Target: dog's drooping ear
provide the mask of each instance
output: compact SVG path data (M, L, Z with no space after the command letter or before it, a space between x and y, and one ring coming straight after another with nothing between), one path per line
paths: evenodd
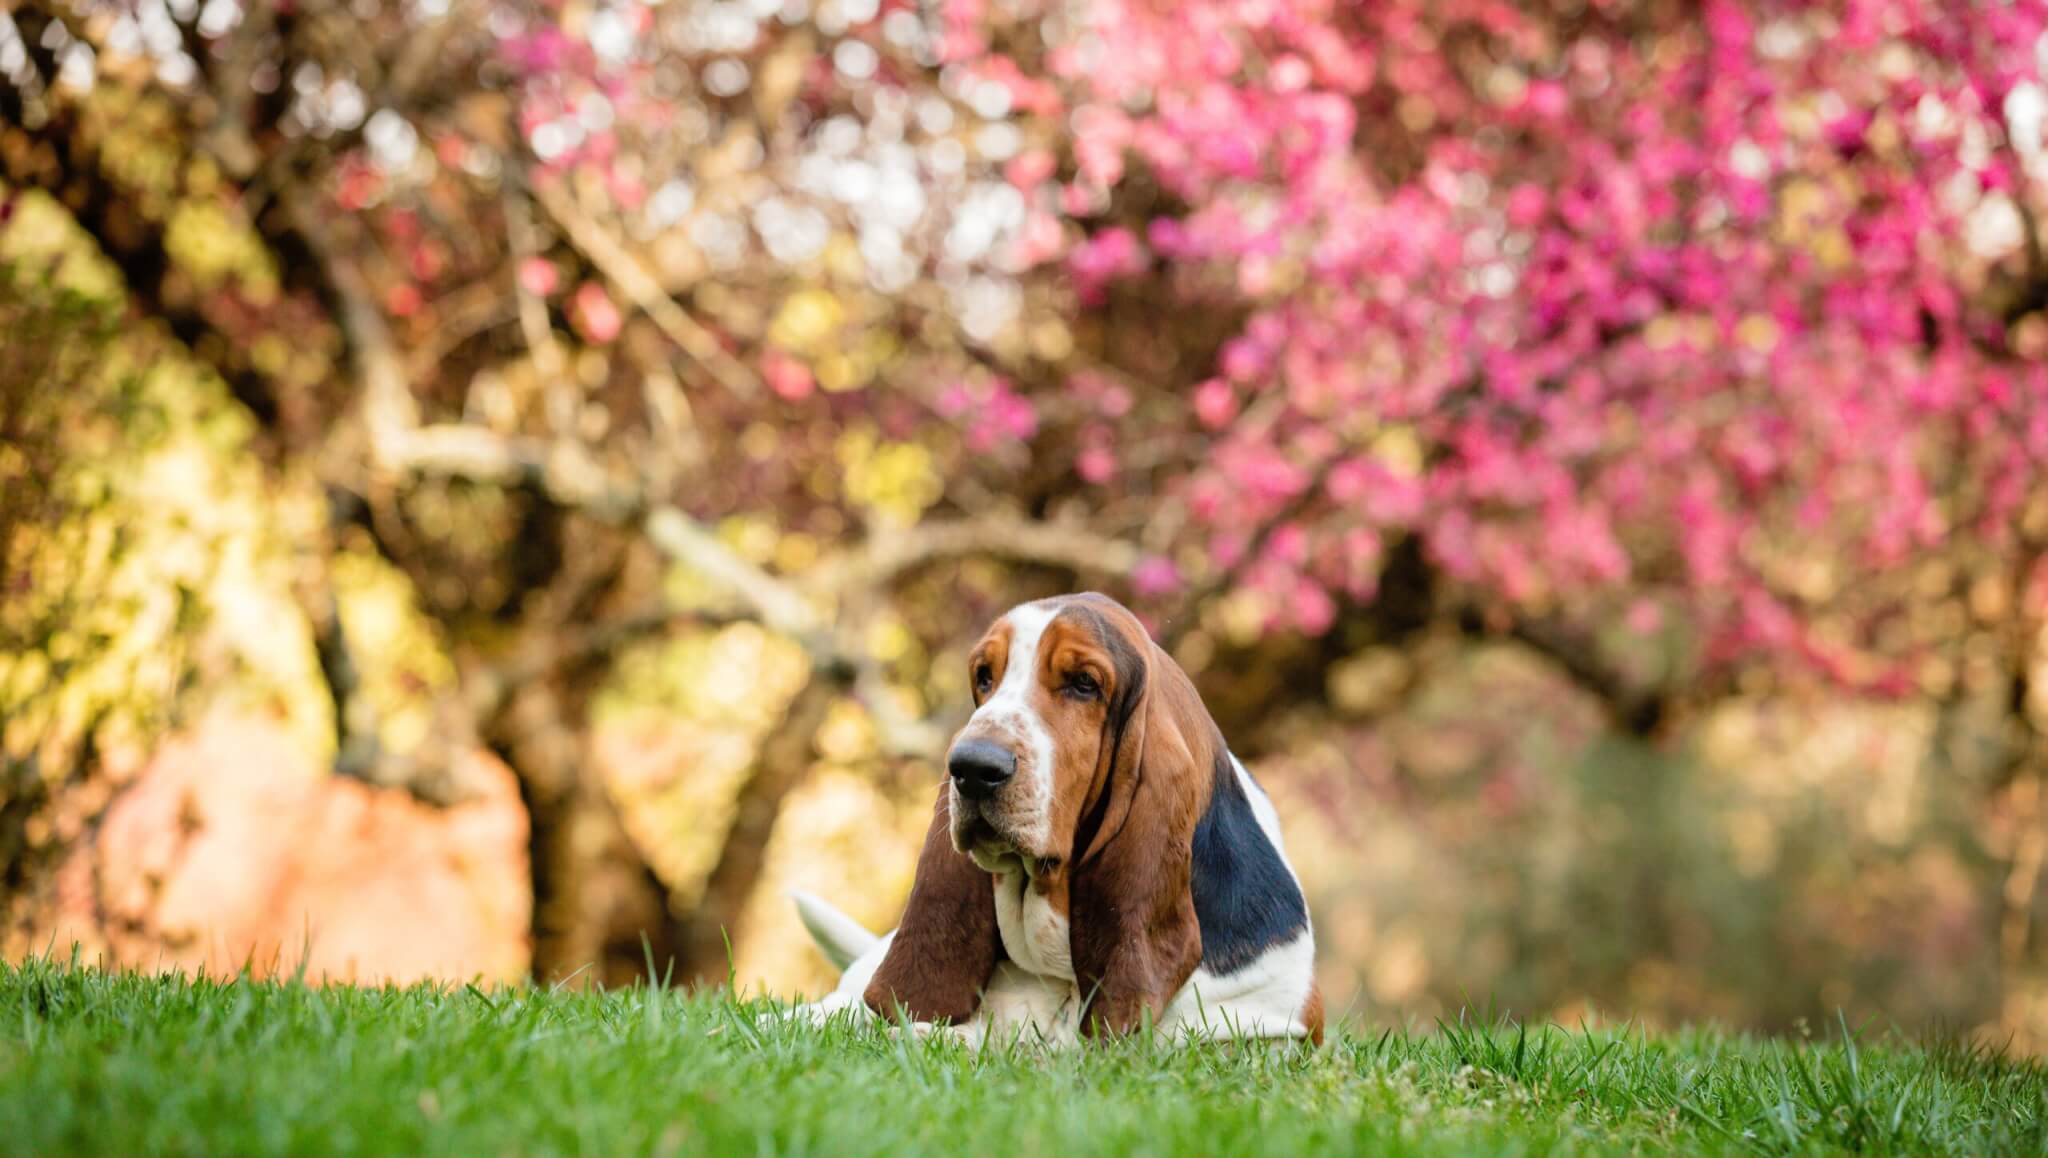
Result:
M952 844L948 788L942 783L905 913L887 953L863 995L866 1006L885 1018L894 1018L901 1007L913 1020L965 1022L978 1011L982 993L992 974L1001 948L991 877Z
M1135 694L1112 715L1096 788L1085 808L1070 885L1072 957L1080 993L1087 1002L1084 1027L1094 1037L1127 1033L1158 1017L1201 962L1203 942L1190 888L1192 834L1210 789L1210 769L1220 737L1186 674L1135 623L1118 626L1112 653L1121 669L1136 659L1143 674L1119 680Z

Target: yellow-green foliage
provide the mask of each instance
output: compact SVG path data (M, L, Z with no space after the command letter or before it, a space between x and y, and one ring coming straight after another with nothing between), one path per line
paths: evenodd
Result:
M455 670L431 625L418 607L413 586L398 570L368 550L349 550L335 555L331 575L345 631L359 669L363 691L376 710L380 740L387 750L400 754L413 750L426 738L433 721L433 697L446 692L455 682Z
M733 814L734 801L759 745L808 676L808 666L798 646L749 622L716 630L688 632L674 639L630 649L619 657L611 677L592 705L595 722L608 741L614 788L662 876L688 898L710 872Z
M0 252L1 302L12 341L46 343L48 350L8 366L38 366L45 380L8 383L45 466L31 475L28 448L17 448L0 466L8 503L29 517L11 522L8 562L15 573L0 605L0 746L11 761L39 752L47 775L57 775L90 731L106 752L140 745L168 718L202 667L240 676L231 686L283 710L316 745L328 731L314 687L310 641L289 597L289 541L295 513L291 501L272 498L249 447L250 422L218 383L148 328L121 327L120 280L55 205L27 196Z

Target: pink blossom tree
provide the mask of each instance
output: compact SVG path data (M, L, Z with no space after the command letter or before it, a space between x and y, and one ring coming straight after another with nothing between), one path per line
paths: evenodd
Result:
M1117 2L1072 9L949 4L948 66L1026 91L1061 159L1025 175L1031 212L1061 222L1064 271L1084 312L1113 292L1241 316L1211 362L1181 366L1142 410L1186 439L1168 488L1190 517L1174 558L1193 583L1221 572L1276 623L1318 635L1347 607L1372 603L1395 545L1414 541L1447 597L1487 624L1569 648L1589 671L1598 661L1588 628L1611 622L1640 637L1679 625L1700 677L1759 662L1885 693L1952 682L1956 633L1911 612L1930 584L1990 583L2037 624L2045 596L2038 558L2048 530L2048 336L2036 212L2041 192L2042 4L1710 3L1702 10L1608 2L1564 10L1501 3ZM1114 464L1076 459L1084 480L1107 480Z

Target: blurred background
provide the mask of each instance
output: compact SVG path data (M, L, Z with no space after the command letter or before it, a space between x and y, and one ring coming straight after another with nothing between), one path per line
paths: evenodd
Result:
M1378 1022L1489 1004L1532 1018L1702 1021L1788 1032L1833 1016L2048 1049L2043 780L2048 771L2048 398L2041 4L1622 0L940 0L7 0L0 41L0 946L142 968L618 984L646 975L815 994L833 980L781 893L806 886L882 928L900 911L948 733L965 715L965 649L1011 603L1083 587L1126 599L1194 677L1227 736L1276 797L1316 917L1330 1007Z

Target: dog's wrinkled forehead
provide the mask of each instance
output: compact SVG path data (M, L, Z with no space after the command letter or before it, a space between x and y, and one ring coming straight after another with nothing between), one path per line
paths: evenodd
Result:
M1018 605L997 619L985 634L977 653L997 663L1001 678L984 707L1005 694L1022 695L1045 658L1044 647L1056 633L1074 632L1109 656L1120 681L1140 667L1148 635L1135 614L1113 599L1092 592L1048 598Z

